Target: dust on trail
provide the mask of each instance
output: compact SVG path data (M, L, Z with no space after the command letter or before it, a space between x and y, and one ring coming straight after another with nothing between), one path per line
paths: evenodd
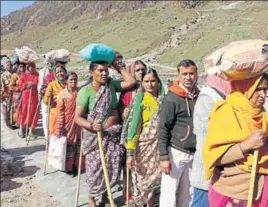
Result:
M31 176L29 177L7 177L1 178L1 206L6 207L62 207L62 205L52 197L50 196L46 190L40 187L33 181Z
M30 166L29 167L25 166L23 161L17 161L5 150L1 147L1 206L8 207L63 207L54 198L49 195L47 191L39 186L32 179L37 176L34 175L37 169L36 167Z

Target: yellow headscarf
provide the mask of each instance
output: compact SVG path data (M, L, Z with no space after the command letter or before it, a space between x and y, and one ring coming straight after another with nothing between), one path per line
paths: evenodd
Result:
M265 113L262 109L254 107L249 100L258 86L263 76L259 77L241 81L232 81L232 87L235 92L228 96L226 100L218 102L214 107L210 115L210 119L206 138L203 150L203 154L206 178L209 180L215 168L215 162L233 145L243 141L256 130L263 129L266 133L268 138L268 116L266 111ZM268 150L263 147L259 149L259 160L257 173L268 174ZM234 162L238 168L248 172L252 171L251 170L253 155L249 154L245 159Z

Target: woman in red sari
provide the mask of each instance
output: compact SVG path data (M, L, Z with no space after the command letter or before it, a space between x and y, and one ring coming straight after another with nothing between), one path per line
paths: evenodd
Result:
M18 112L20 115L19 122L20 130L18 134L21 138L25 138L27 131L26 133L26 128L27 128L32 132L35 128L37 124L39 113L36 113L38 102L38 93L37 89L38 81L38 73L36 70L36 66L34 62L33 62L26 65L26 72L22 74L19 80L19 88L21 92L22 90L22 94L20 102L21 105ZM33 137L33 134L28 135Z
M74 116L76 105L76 99L78 91L77 85L78 77L76 73L72 72L68 75L67 83L67 87L60 92L57 97L57 106L56 131L55 133L57 137L66 136L67 138L66 170L65 171L69 174L75 175L77 172L79 160L79 155L81 143L81 128L74 121ZM82 168L84 168L84 159L82 162Z

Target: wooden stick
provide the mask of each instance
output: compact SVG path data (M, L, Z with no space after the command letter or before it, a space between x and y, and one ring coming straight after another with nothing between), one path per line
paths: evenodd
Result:
M249 191L248 198L247 207L252 207L254 192L255 184L256 172L258 163L258 159L259 151L257 150L254 151L253 160L251 174L250 182L249 187Z
M42 98L40 97L39 101L38 99L38 104L33 118L31 127L29 133L30 135L32 132L32 126L38 112L40 112L39 109L41 101ZM27 146L28 146L30 139L29 137L28 139Z
M102 144L102 136L101 132L99 132L97 133L98 139L98 143L100 152L102 168L103 170L105 181L107 190L110 203L111 207L115 207L114 200L113 200L111 188L109 179L108 174L108 172L105 161L105 156Z
M49 121L50 109L51 99L49 96L48 105L48 111L47 126L47 134L48 136L46 140L46 145L45 152L46 150L45 157L45 162L43 175L47 174L46 173L47 161L48 157L48 153L49 137Z
M75 203L75 207L77 207L78 203L79 196L80 184L81 167L82 163L82 145L83 133L82 128L81 132L80 151L79 159L78 174L77 184L76 191Z
M14 121L14 117L13 116L15 108L15 102L13 103L12 104L9 116L10 116L10 119L11 127Z
M29 122L29 115L31 102L32 88L30 88L29 98L29 102L27 108L27 115L26 120L27 118L26 132L26 142L28 138L28 134Z
M127 179L126 188L127 186L126 193L126 198L127 196L126 200L127 200L126 206L129 207L129 171L128 167L126 167L127 173Z

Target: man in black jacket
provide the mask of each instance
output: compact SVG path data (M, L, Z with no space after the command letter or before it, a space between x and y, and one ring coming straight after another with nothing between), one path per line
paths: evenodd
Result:
M162 108L160 114L159 144L160 156L160 165L162 173L160 207L174 207L178 206L183 207L188 207L190 204L193 190L190 184L190 180L189 180L192 167L193 155L195 151L196 143L196 139L193 133L193 115L194 105L198 95L199 91L196 86L197 82L197 68L195 64L192 60L184 60L179 63L177 67L179 75L178 80L174 81L163 101Z

